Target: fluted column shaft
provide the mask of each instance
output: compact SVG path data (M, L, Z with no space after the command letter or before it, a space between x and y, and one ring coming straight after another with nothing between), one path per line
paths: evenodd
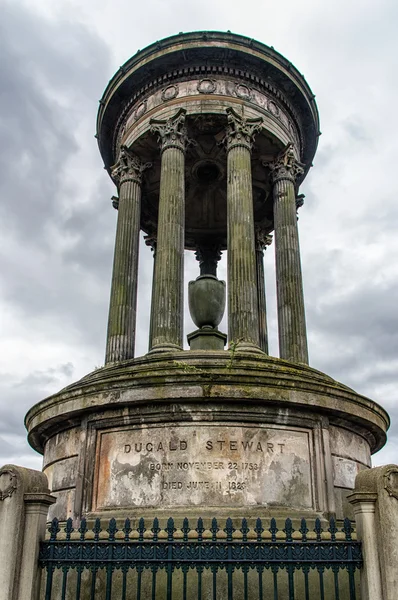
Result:
M271 236L262 236L256 235L256 261L257 279L258 301L258 316L259 338L259 343L261 350L267 354L269 353L268 342L267 317L266 304L265 278L264 267L264 251L269 244L273 241Z
M112 174L114 178L119 181L119 195L118 214L109 314L105 363L112 363L134 358L138 267L142 173L147 165L142 165L138 159L130 154L126 149L122 148L119 161L115 166Z
M290 361L308 364L308 353L303 288L296 209L296 196L295 181L298 175L303 172L302 166L296 160L292 149L290 145L272 165L273 181L274 213L276 269L277 289L278 322L280 357Z
M228 253L228 330L230 343L238 343L241 350L252 351L260 351L259 342L257 280L252 187L251 156L251 148L255 132L259 129L262 119L245 120L232 109L227 109L228 117L228 129L226 138L227 146L227 169Z
M184 272L185 206L185 161L186 131L184 126L185 116L185 111L181 108L176 115L167 121L152 120L152 131L158 133L162 154L156 254L156 266L154 270L153 293L153 305L151 317L150 338L149 346L152 352L169 351L183 348L183 294Z

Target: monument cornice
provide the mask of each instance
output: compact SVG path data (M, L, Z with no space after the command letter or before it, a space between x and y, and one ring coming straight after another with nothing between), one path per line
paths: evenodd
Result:
M255 403L267 406L277 406L281 410L294 408L324 415L341 426L358 431L367 439L374 453L385 443L389 420L387 413L377 404L324 374L306 365L296 364L272 357L247 355L242 352L233 356L228 352L195 352L170 354L150 358L143 357L98 369L77 382L33 406L26 416L25 423L29 433L28 440L36 450L42 451L47 436L46 431L53 433L57 423L61 430L75 418L79 419L85 414L129 406L171 403L188 402Z

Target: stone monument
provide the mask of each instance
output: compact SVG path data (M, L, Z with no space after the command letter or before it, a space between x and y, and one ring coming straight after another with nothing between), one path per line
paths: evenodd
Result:
M303 202L298 190L312 163L319 135L319 119L313 93L298 70L274 49L245 37L229 33L199 32L172 36L137 52L111 79L100 102L97 125L98 144L105 166L118 191L112 202L118 210L105 365L33 407L25 417L31 445L44 455L44 471L57 502L49 509L52 518L170 516L239 516L342 517L350 513L346 498L352 491L357 473L369 467L371 454L383 446L390 419L379 405L309 366L297 220L297 209ZM145 356L134 357L139 236L144 231L154 256L149 350ZM274 233L280 358L268 356L263 253ZM190 350L183 350L183 297L189 287L190 310L197 329L188 335ZM186 287L183 276L184 249L195 252L199 262L198 278ZM217 263L227 249L227 285L217 278ZM228 337L218 329L226 303L228 308Z

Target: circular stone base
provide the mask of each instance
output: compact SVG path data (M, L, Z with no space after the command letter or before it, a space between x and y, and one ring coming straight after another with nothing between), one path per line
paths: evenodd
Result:
M51 490L58 498L51 515L61 518L108 514L133 517L157 515L163 510L175 516L206 516L295 515L336 514L339 518L347 515L346 496L353 487L357 471L370 466L370 454L383 445L389 417L379 406L314 369L262 355L226 352L191 351L172 354L154 355L99 369L32 408L26 418L31 446L44 453L44 468Z

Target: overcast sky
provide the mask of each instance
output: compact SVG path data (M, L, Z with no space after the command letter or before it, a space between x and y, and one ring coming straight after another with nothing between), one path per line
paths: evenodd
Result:
M103 364L116 214L109 200L116 190L105 172L94 136L98 101L110 77L131 55L156 40L184 30L229 30L255 38L281 52L303 73L316 96L323 132L313 167L301 189L307 195L299 219L311 365L381 403L393 418L387 446L374 457L374 465L398 461L398 200L397 196L398 116L398 4L396 0L287 0L278 3L268 0L203 0L194 3L189 0L0 0L0 465L9 462L40 469L42 458L27 446L23 417L31 405ZM137 356L147 351L148 317L152 262L150 250L143 245L141 255ZM271 354L277 355L273 247L266 251L266 264ZM186 279L197 277L197 263L188 255L186 263ZM195 328L187 317L185 334Z

